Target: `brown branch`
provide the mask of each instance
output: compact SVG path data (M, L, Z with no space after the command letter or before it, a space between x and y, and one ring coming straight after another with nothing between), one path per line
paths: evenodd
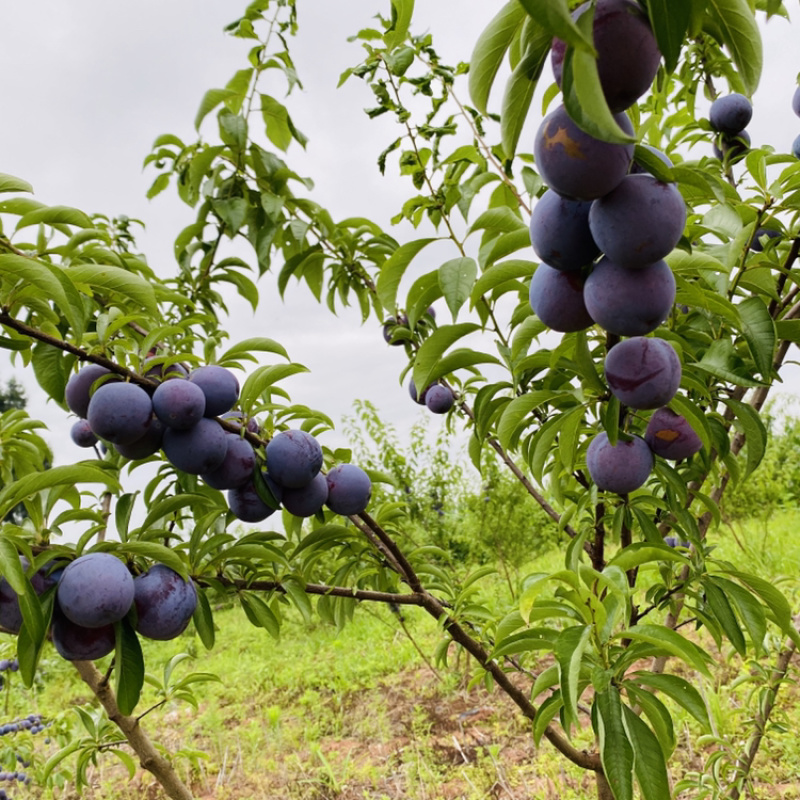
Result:
M192 800L192 793L182 781L170 763L156 749L140 725L138 719L122 714L119 710L113 690L91 661L75 661L74 664L81 677L104 708L110 720L116 724L139 759L140 765L154 776L169 797L175 800Z

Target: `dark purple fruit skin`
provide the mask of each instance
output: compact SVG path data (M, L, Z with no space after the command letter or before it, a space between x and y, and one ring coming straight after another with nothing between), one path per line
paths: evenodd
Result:
M133 579L125 564L110 553L94 552L77 558L66 567L58 584L57 595L59 605L67 618L77 625L88 628L98 628L121 620L130 610L134 597L134 586Z
M584 300L584 280L578 272L556 270L545 264L540 264L532 277L529 289L529 301L534 312L545 325L558 332L573 332L583 330L595 324L587 309Z
M239 384L235 375L228 369L215 365L206 365L193 370L190 374L188 380L197 385L203 390L206 398L205 417L216 417L230 410L237 401L239 394Z
M115 444L113 448L124 457L131 460L141 460L154 454L161 449L165 426L154 416L144 436L129 444Z
M590 442L586 455L586 464L591 477L599 489L621 494L626 494L639 488L644 484L652 471L654 463L653 454L643 438L634 435L629 441L618 440L617 445L612 447L605 432L601 432Z
M84 448L93 447L99 440L92 431L87 420L81 419L74 423L70 431L70 435L73 442L78 446Z
M781 233L777 230L761 227L756 230L755 235L751 244L750 249L755 252L762 252L764 248L761 239L766 236L767 240L781 237Z
M593 238L587 221L591 202L570 200L561 196L552 190L547 190L534 206L529 228L532 246L538 257L550 267L561 270L577 270L592 262L601 252Z
M650 145L644 144L641 146L648 150L661 160L670 170L674 165L670 158L665 153ZM634 160L630 170L630 174L649 174L644 167Z
M682 235L686 221L686 208L683 198L675 185L661 182L648 174L629 175L609 194L593 202L588 215L588 222L593 238L606 256L621 266L628 268L642 267L664 258L673 250Z
M229 411L219 417L240 429L241 422L246 416L240 411ZM260 426L257 420L253 417L248 417L246 423L246 430L257 435L260 431Z
M427 389L425 400L425 405L432 413L439 414L445 414L453 407L455 400L453 393L449 387L441 384L434 384Z
M593 42L598 54L597 67L603 92L612 111L621 111L633 105L651 86L659 67L661 55L646 16L639 5L629 0L597 0L593 22ZM562 40L554 39L551 55L551 63L556 81L560 87L566 45ZM583 4L572 15L576 20L589 4Z
M175 379L176 378L188 378L189 372L181 363L173 363L166 367L163 362L153 365L154 356L145 360L144 365L144 377L158 381Z
M408 389L410 397L419 405L424 405L427 392L430 388L430 386L428 387L419 395L418 394L416 386L412 378L411 378L408 385Z
M586 280L583 294L587 310L592 319L608 332L623 336L641 336L653 331L667 318L674 302L676 291L675 279L667 263L661 260L640 269L626 269L603 257Z
M320 471L307 486L297 489L284 489L282 502L285 509L295 516L304 518L312 516L322 509L328 498L328 485L326 476Z
M199 420L197 424L187 430L165 429L162 443L162 448L169 461L178 469L190 474L199 475L212 472L222 465L227 452L227 432L214 420L206 417Z
M670 343L662 339L647 337L634 337L617 343L609 351L605 361L605 376L612 393L623 404L631 408L641 410L658 408L667 404L675 395L679 387L682 371L679 357Z
M94 660L105 656L114 651L116 643L114 625L109 624L94 628L89 628L75 624L63 613L57 602L54 607L51 631L53 644L61 657L69 661L86 660Z
M228 491L227 496L229 508L234 515L239 519L246 522L260 522L274 513L276 509L266 504L259 496L252 480L244 485ZM265 474L264 477L276 499L281 502L284 489Z
M739 160L748 152L751 142L751 138L748 132L743 130L735 134L721 134L717 143L713 145L714 155L721 160L726 159L730 162L733 163Z
M750 100L742 94L734 93L726 96L720 97L713 101L710 108L709 117L711 126L715 131L726 134L734 135L744 130L751 120L753 109Z
M350 464L343 464L332 469L327 473L328 493L327 505L335 513L346 516L357 514L365 510L370 500L372 488L371 482L366 472L356 465Z
M136 577L134 581L135 590L134 601L137 613L136 631L147 638L163 641L174 639L186 629L197 605L197 591L191 579L185 580L177 573L163 564L155 564L145 573Z
M393 333L398 326L403 327L408 327L408 317L404 314L400 314L398 320L393 317L388 317L386 322L384 323L382 331L384 340L392 346L402 346L406 341L402 338L393 340Z
M669 460L679 461L690 457L702 449L702 443L699 437L684 417L667 408L660 408L654 412L649 421L644 436L646 442L654 454Z
M202 474L201 478L211 487L219 490L232 489L245 484L251 479L256 463L255 451L250 443L236 434L226 433L227 447L223 463L213 472Z
M4 577L0 577L0 627L14 633L19 633L23 619L18 596ZM31 578L31 583L37 595L42 593L48 586L45 582L45 576L38 571ZM24 556L19 556L22 569L27 572L31 562Z
M152 402L148 392L133 383L109 382L99 387L92 396L88 407L87 418L91 428L97 437L115 444L129 444L143 437L149 428L153 414Z
M314 437L302 430L286 430L275 435L266 447L266 468L273 480L285 488L300 488L309 484L322 467L323 459L322 449Z
M86 418L91 395L91 387L98 378L110 374L110 370L99 365L89 364L70 377L67 383L65 391L65 401L69 409L81 418Z
M792 149L792 153L794 157L800 159L800 135L798 135L793 142Z
M534 145L535 162L543 179L552 190L565 197L574 199L591 200L604 196L614 189L626 175L630 166L634 150L633 144L614 144L598 140L581 130L570 118L563 104L544 118L536 134ZM615 119L623 130L632 135L633 127L625 114L616 114Z
M160 421L168 427L180 430L187 430L195 425L204 415L206 404L205 394L199 385L184 379L171 379L160 384L155 390L152 396L153 410Z

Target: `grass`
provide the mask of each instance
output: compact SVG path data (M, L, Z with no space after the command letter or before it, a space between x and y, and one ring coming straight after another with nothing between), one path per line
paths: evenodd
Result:
M217 647L207 653L193 632L171 642L144 642L146 668L157 682L163 682L163 666L181 652L189 656L174 668L171 695L148 685L137 712L145 729L174 755L177 767L198 798L296 800L396 800L443 800L494 797L581 800L595 796L591 778L572 768L547 744L535 749L528 726L503 694L470 685L476 671L454 658L451 671L426 664L417 650L432 654L440 635L434 622L417 608L403 608L403 623L389 608L362 605L344 631L288 614L279 641L249 624L239 608L219 609L214 617L219 628ZM0 739L0 768L10 768L14 750L35 756L32 775L77 731L76 707L92 708L92 697L70 666L47 648L35 687L24 691L14 675L2 695L4 718L39 712L55 721L48 738L23 734ZM697 726L674 709L679 739L675 778L704 773L708 757L741 739L754 709L749 678L763 665L742 661L736 653L718 652L709 641L710 650L720 664L717 685L706 687L717 738L697 741ZM796 601L796 577L800 572L800 541L796 536L797 514L776 513L765 530L762 522L722 527L714 536L716 556L777 581L786 576L783 588ZM800 798L800 785L788 776L800 774L800 748L794 722L800 709L794 685L781 689L784 706L759 755L752 797ZM31 790L30 796L100 800L161 797L148 774L139 770L132 781L110 751L102 750L87 768L88 788L74 793L75 755L54 771L55 787ZM212 673L220 679L190 685L197 707L174 691L177 683L194 672ZM504 605L505 582L499 577L485 589L489 604ZM544 571L559 567L561 553L550 553L525 571ZM1 637L0 658L10 656L14 642Z

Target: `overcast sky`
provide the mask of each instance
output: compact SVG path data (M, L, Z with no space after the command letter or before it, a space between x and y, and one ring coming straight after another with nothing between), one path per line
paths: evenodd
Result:
M27 0L23 3L2 3L0 18L6 35L0 55L4 121L0 129L0 170L31 181L40 202L77 206L85 211L138 217L147 223L138 243L155 269L172 270L172 243L178 231L193 220L193 211L180 203L172 188L150 202L144 197L155 173L142 171L142 162L157 135L170 131L191 142L193 118L205 90L222 86L243 63L249 43L222 34L222 28L239 14L239 4L214 0L138 0L134 4L101 0ZM294 122L311 139L305 153L293 147L287 158L297 171L315 179L315 198L339 219L354 214L370 216L385 225L410 193L409 185L381 177L375 165L378 153L398 134L389 115L370 122L361 110L372 104L371 94L357 78L336 90L339 73L360 61L360 46L345 40L390 5L387 0L341 0L330 2L299 0L300 34L291 47L305 89L287 100ZM262 305L256 315L244 302L232 304L231 340L258 335L279 339L295 360L311 368L311 374L292 379L293 400L324 410L337 421L357 397L371 400L403 430L421 413L397 382L404 363L402 348L387 348L376 321L362 326L356 313L334 317L302 287L291 287L283 305L269 276L261 283ZM750 129L755 144L768 143L787 151L800 127L789 106L800 61L789 24L775 19L766 30L765 52L768 61ZM472 0L417 0L414 31L430 30L445 61L467 60L477 36L503 3ZM30 391L29 413L48 421L59 464L79 456L68 438L69 424L62 411L46 406L31 377L16 371ZM392 231L401 240L421 234L402 229ZM532 113L529 138L538 122ZM0 380L13 373L3 365Z

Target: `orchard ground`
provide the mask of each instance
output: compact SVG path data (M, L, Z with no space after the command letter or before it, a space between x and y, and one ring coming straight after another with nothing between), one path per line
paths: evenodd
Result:
M215 674L220 680L195 684L196 710L190 703L164 699L150 685L141 703L142 725L174 753L180 773L192 784L197 800L283 799L288 800L445 800L486 798L584 800L593 796L593 780L560 760L550 746L535 747L528 726L501 692L488 692L473 671L434 669L419 653L431 654L438 639L435 623L415 608L403 609L402 620L388 608L363 606L342 632L320 622L307 624L295 613L289 613L279 642L248 623L239 607L219 611L220 646L206 653L193 630L173 642L143 641L148 672L161 682L163 666L181 651L191 656L174 669L174 683L196 671ZM800 542L795 535L800 518L796 511L776 511L769 519L731 523L714 536L717 555L775 581L795 600L799 599ZM48 649L35 688L23 691L18 678L4 700L4 718L37 712L53 722L46 745L43 734L25 739L36 748L32 776L67 739L63 732L71 725L83 737L75 708L92 709L92 697L69 664ZM788 684L782 691L787 728L773 730L756 762L752 799L800 799L800 750L790 722L800 714L800 689ZM753 710L748 681L741 678L754 668L729 650L720 652L705 633L698 639L722 666L719 704L710 708L718 734L734 733ZM91 788L79 795L86 800L156 800L164 795L140 769L133 780L111 753L105 753L89 771ZM703 748L692 752L686 736L679 736L675 774L677 781L700 769L716 745L710 736ZM25 794L46 798L77 798L68 778L75 761L70 757L53 774L66 782L61 789L29 788ZM518 575L557 569L564 555L557 549L518 569ZM493 608L509 603L507 585L498 577L481 600ZM675 706L676 726L688 733L697 723ZM11 636L0 636L0 657L10 655L15 644Z

